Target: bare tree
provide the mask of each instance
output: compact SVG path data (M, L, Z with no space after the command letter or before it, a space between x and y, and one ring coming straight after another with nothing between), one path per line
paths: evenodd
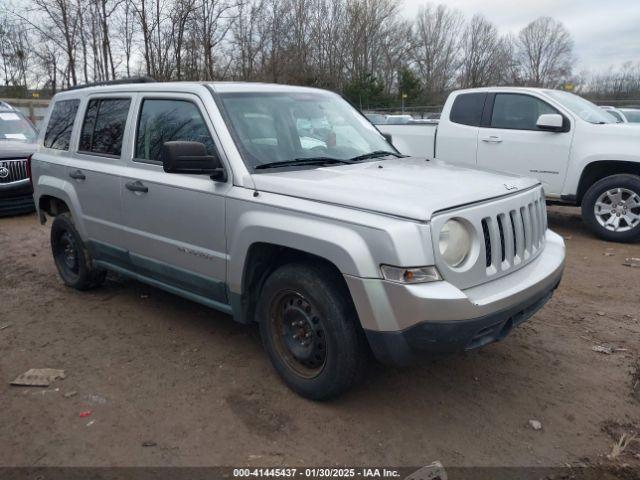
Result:
M459 62L460 40L463 24L463 19L460 13L443 5L434 6L428 3L418 14L414 29L414 38L415 46L412 57L419 73L424 83L424 89L427 95L427 101L438 100L452 87Z
M540 17L527 25L519 34L517 47L519 60L525 82L532 86L555 86L563 79L571 74L573 62L573 41L570 34L561 22L557 21L550 17Z
M28 78L27 76L33 54L27 29L23 22L13 20L5 15L0 16L0 61L2 65L2 71L4 75L4 85L19 87L25 90L28 88Z
M506 51L503 41L500 37L496 26L481 15L477 14L470 21L464 31L462 41L462 59L459 74L459 83L461 87L466 88L481 87L499 83L503 77L504 71Z

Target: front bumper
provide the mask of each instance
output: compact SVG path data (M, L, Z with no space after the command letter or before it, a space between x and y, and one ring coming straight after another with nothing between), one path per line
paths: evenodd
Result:
M0 217L33 212L35 208L33 197L33 190L28 179L6 184L0 184Z
M517 271L493 281L461 291L446 281L412 285L403 285L378 279L365 279L349 276L345 277L371 348L378 359L384 363L399 365L407 365L424 358L473 349L504 338L512 328L528 319L550 299L562 276L565 256L564 241L556 234L547 230L545 248L535 260Z

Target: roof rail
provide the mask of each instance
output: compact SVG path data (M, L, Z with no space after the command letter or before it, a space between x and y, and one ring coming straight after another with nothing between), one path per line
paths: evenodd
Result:
M117 85L126 84L149 83L157 82L154 78L147 76L141 76L137 77L129 77L115 80L94 82L80 85L72 86L62 91L69 91L92 87L101 86Z

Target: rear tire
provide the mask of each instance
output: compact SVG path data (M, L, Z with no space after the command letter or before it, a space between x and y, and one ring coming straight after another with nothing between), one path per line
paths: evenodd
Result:
M582 201L582 215L585 222L596 235L605 240L615 242L634 242L640 240L640 177L632 174L617 174L601 179L589 188Z
M332 269L321 264L309 263L297 263L282 266L270 275L263 286L256 310L256 318L259 322L263 343L273 365L286 384L297 393L304 397L315 400L323 400L337 396L348 390L363 377L368 359L368 350L365 337L359 325L359 321L348 292Z
M78 290L87 290L98 287L104 282L107 272L93 266L90 254L76 229L70 213L66 212L56 216L52 224L51 233L51 244L53 257L60 276L65 284Z

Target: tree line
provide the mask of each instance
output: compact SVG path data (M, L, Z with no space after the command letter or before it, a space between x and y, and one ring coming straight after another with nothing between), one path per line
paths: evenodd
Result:
M549 17L535 18L517 34L501 35L496 25L480 14L466 19L460 12L445 5L425 4L413 20L402 18L399 3L393 0L17 0L0 11L0 65L5 87L24 91L33 86L54 92L75 85L145 74L159 80L228 80L261 81L316 86L339 91L364 108L398 104L399 99L414 105L440 104L450 89L494 85L520 85L558 87L577 80L573 75L575 60L572 36L563 24ZM579 78L586 88L616 96L620 92L631 95L640 90L640 66L626 65L620 72Z

